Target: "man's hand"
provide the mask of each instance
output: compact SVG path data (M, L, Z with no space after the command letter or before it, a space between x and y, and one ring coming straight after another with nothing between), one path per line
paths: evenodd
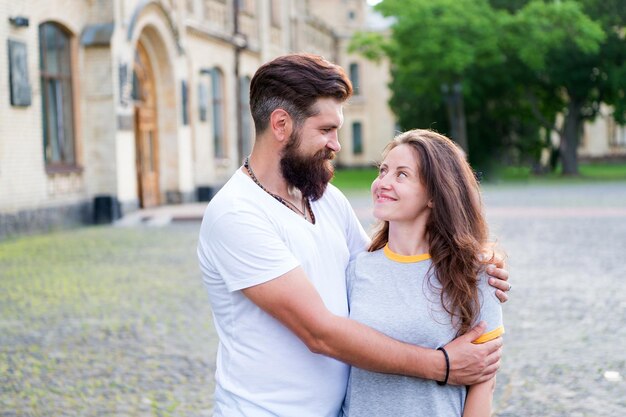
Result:
M508 295L505 293L511 290L512 285L508 282L509 274L505 265L504 258L494 253L490 261L491 264L486 269L487 274L490 275L489 284L496 289L495 296L503 303L508 301Z
M502 339L498 338L482 344L474 344L471 342L482 335L486 329L486 324L482 322L467 333L455 339L445 346L450 362L450 372L448 380L448 384L459 385L472 385L486 381L494 377L500 365L502 343Z

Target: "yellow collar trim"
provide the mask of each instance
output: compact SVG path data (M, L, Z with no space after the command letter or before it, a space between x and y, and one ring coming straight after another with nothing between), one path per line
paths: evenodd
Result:
M383 249L383 250L386 257L391 260L401 263L414 263L423 261L431 258L430 254L426 253L424 254L412 255L406 256L408 255L401 255L394 252L388 247L387 243Z

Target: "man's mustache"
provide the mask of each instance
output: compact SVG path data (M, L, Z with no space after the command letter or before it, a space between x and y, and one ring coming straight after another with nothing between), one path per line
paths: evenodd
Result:
M336 152L335 152L330 149L326 148L321 150L316 153L316 159L321 160L332 160L336 157Z

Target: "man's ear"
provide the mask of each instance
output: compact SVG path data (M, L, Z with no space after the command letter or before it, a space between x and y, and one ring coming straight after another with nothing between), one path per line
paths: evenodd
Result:
M270 127L275 138L280 142L286 142L289 138L292 132L293 126L293 122L291 116L284 109L278 108L271 113L270 118Z

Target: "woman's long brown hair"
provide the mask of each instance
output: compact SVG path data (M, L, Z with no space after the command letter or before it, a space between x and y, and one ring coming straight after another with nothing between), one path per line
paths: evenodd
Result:
M458 325L458 334L465 334L473 325L480 308L477 285L477 277L480 270L489 259L481 260L488 240L488 227L483 215L479 187L473 171L467 162L461 149L450 139L433 131L416 129L400 134L384 149L383 158L391 149L404 144L410 146L417 158L419 176L433 204L426 227L426 231L434 273L442 288L441 301L444 308L451 316L454 324ZM387 244L389 236L389 222L383 221L378 225L368 251L374 251L382 248Z

